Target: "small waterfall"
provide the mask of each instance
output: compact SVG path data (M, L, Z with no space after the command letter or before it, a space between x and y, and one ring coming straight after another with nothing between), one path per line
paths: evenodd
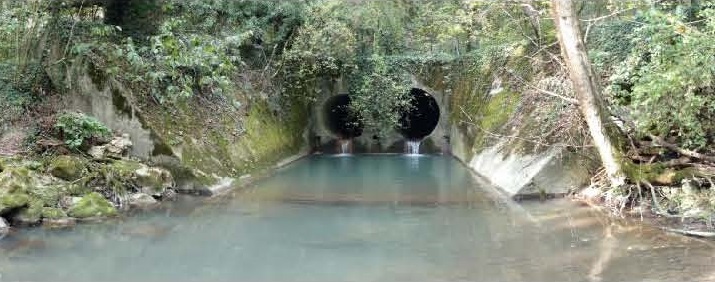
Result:
M339 150L339 154L342 155L347 155L352 154L352 139L348 139L344 140L339 140L338 142L340 146Z
M418 155L420 154L420 150L421 140L407 140L406 143L406 153L409 155Z

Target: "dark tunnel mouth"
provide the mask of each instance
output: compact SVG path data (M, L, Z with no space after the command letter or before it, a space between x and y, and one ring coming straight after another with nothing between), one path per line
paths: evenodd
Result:
M350 107L351 99L348 94L341 94L329 98L325 103L323 107L324 110L325 124L330 132L341 139L349 139L361 136L363 132L363 124L358 114L353 113Z
M402 136L409 140L421 140L430 135L438 125L440 117L440 111L439 106L435 98L426 91L418 88L412 88L409 94L411 97L410 109L402 112L400 117L398 130Z

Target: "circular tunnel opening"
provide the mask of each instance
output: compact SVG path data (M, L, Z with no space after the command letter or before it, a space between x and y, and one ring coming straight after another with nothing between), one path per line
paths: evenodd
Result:
M358 114L354 113L350 107L351 99L349 95L344 94L334 96L327 100L324 106L324 111L327 129L333 134L342 139L348 139L361 136L363 132L363 125Z
M409 94L411 98L410 108L402 113L399 122L399 126L398 130L407 140L420 140L430 135L438 125L440 114L440 110L437 102L434 97L422 89L412 88Z

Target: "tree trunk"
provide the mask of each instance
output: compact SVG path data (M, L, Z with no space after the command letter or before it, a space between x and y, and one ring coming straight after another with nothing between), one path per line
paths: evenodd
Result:
M580 109L586 121L591 136L597 149L609 179L612 187L624 185L625 179L620 162L622 155L619 148L615 146L615 140L606 127L607 119L604 113L603 104L600 94L599 85L587 56L586 48L583 42L579 25L572 0L552 0L552 11L558 35L563 57L569 72L579 104Z

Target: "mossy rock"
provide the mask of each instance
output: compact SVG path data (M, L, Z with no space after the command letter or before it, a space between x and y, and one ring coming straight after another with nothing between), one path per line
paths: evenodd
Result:
M28 205L31 199L30 195L23 193L7 193L9 194L0 195L0 215L1 215L11 210L23 207Z
M144 167L140 169L135 171L136 181L137 185L141 187L142 192L151 195L159 195L164 192L168 188L173 187L174 180L170 172L164 169L152 167Z
M68 216L66 212L59 208L45 207L43 207L41 213L41 217L45 219L57 220L60 219L67 218Z
M4 171L8 165L8 159L4 157L0 156L0 172Z
M137 170L141 169L144 165L138 162L131 161L127 160L117 160L119 161L112 162L106 169L111 172L118 177L127 179L132 177Z
M70 156L59 156L51 160L49 167L49 173L54 176L61 179L69 181L73 181L79 179L85 173L87 168L86 160L78 157Z
M5 193L22 192L27 191L35 185L36 185L36 180L29 170L25 168L19 167L13 167L7 169L0 173L0 193L7 192Z
M78 184L69 184L62 187L62 193L71 196L83 196L93 191L92 190L92 189L86 186Z
M6 157L0 156L0 172L4 171L8 169L19 167L21 166L22 160L18 158L12 157Z
M35 225L40 223L42 217L43 203L40 199L33 199L29 201L29 202L27 207L21 210L18 214L14 216L13 221L14 222L20 225L26 226L30 226Z
M106 199L100 194L93 192L88 194L71 207L68 214L72 217L79 218L104 217L108 217L117 215L117 209Z

